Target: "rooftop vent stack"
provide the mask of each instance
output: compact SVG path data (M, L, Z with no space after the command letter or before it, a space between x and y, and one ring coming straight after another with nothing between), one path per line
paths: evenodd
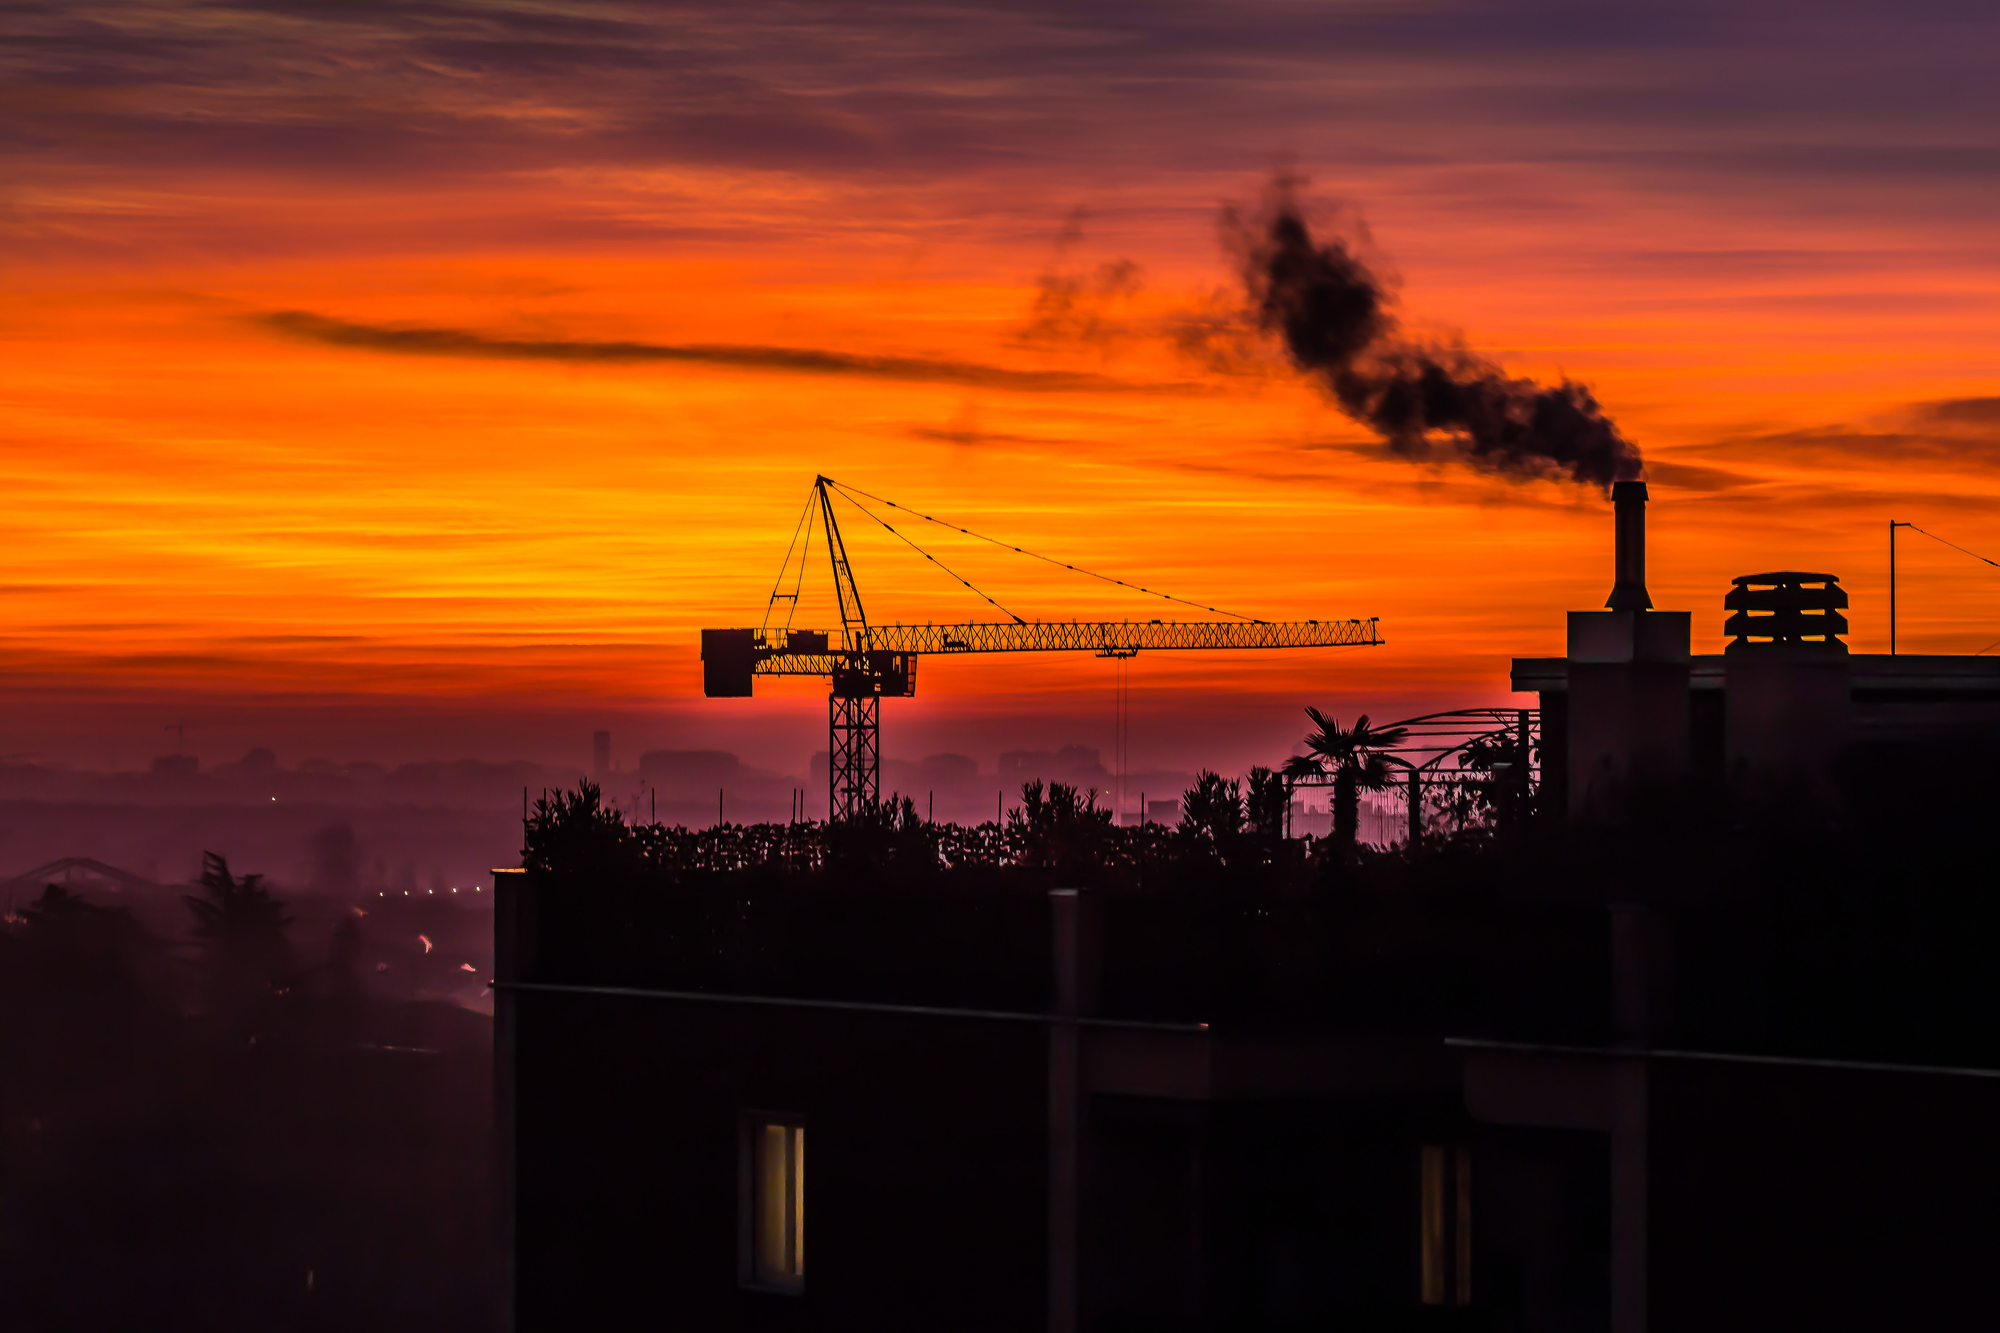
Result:
M1796 571L1778 571L1736 577L1724 603L1730 613L1722 629L1731 638L1724 651L1726 772L1739 793L1754 798L1792 799L1800 789L1812 792L1821 800L1838 800L1833 776L1835 760L1852 738L1852 677L1849 650L1840 637L1848 631L1848 594L1831 574Z
M1723 631L1732 638L1726 650L1732 652L1753 647L1814 643L1845 653L1839 637L1848 632L1848 623L1841 611L1849 605L1848 595L1834 575L1793 571L1738 576L1725 599L1725 608L1731 612Z
M1647 611L1653 606L1645 584L1645 508L1648 498L1648 488L1644 481L1624 481L1612 484L1612 497L1615 513L1615 584L1606 605L1612 611Z

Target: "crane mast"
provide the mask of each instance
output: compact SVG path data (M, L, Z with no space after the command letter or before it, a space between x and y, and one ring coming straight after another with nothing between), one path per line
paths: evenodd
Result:
M831 819L847 819L880 799L880 698L885 691L907 694L913 691L913 663L905 665L903 659L879 660L868 651L869 632L864 608L834 511L827 477L815 477L814 488L826 538L842 629L842 647L847 651L830 662L829 743Z
M825 530L841 623L839 644L828 631L801 629L703 629L704 694L709 697L749 697L757 676L816 676L829 678L830 818L850 819L880 800L880 708L882 697L914 695L918 656L1003 652L1087 651L1101 657L1128 658L1143 650L1261 649L1372 646L1383 644L1377 618L1292 621L1034 621L869 625L832 505L832 480L818 475L813 498Z

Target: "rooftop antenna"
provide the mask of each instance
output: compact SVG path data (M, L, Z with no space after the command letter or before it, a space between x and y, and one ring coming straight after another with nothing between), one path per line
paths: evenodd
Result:
M1891 656L1896 652L1895 615L1896 568L1895 563L1895 529L1908 528L1983 563L2000 569L2000 561L1986 557L1928 531L1913 522L1890 521L1890 632Z
M1889 651L1892 656L1897 654L1896 617L1896 529L1903 527L1914 527L1913 523L1895 521L1891 520L1889 526Z

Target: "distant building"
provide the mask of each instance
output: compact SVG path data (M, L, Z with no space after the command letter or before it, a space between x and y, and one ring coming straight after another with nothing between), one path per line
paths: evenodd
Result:
M1017 792L1023 783L1037 779L1049 782L1061 782L1082 790L1094 788L1101 792L1107 791L1113 776L1101 761L1101 753L1097 748L1078 745L1066 745L1053 752L1021 750L1002 752L998 758L998 772L1004 786L1011 792Z
M741 759L733 752L714 750L656 750L643 753L639 761L640 776L664 789L702 789L727 783L743 776Z
M153 777L170 781L186 780L195 777L199 770L199 761L195 755L175 754L156 756L151 762L150 772Z
M592 768L593 780L602 785L608 780L613 771L611 751L611 733L605 729L593 732L592 745Z

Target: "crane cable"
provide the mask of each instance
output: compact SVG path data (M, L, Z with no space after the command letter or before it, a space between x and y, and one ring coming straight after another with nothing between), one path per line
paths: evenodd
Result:
M1067 570L1163 599L1251 623L1266 623L1258 618L1206 605L1184 598L1151 589L1031 551L1019 546L975 532L965 527L907 508L887 499L827 478L827 482L859 508L859 502L854 497L860 495L935 524Z
M1948 540L1931 533L1912 523L1902 524L1919 533L1991 566L2000 567L2000 563L1972 551Z
M829 479L829 483L862 512L925 558L1013 620L1017 624L1025 626L1028 622L1008 609L926 551L913 540L862 504Z
M766 632L772 608L782 596L792 601L792 610L787 616L786 629L790 628L792 617L796 613L799 593L802 586L810 540L809 522L812 514L812 498L809 494L807 502L793 533L767 605L763 623L759 630L760 637ZM792 553L798 546L801 529L805 533L807 551L801 552L798 576L792 593L786 594L781 591L784 578L790 567Z
M1929 532L1913 523L1908 523L1903 525L1940 543L1991 566L2000 567L2000 562L1995 561ZM2000 639L1977 651L1974 656L1983 655L1996 647L2000 647Z

